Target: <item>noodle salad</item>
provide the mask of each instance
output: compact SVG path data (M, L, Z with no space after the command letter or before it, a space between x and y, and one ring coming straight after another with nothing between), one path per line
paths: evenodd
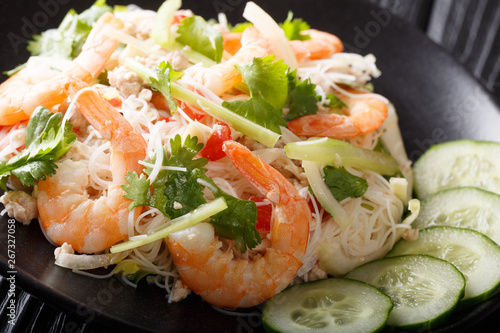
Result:
M30 42L31 59L11 72L11 77L0 85L0 184L6 192L0 200L6 208L1 212L25 224L37 219L47 239L55 245L55 264L100 279L88 270L111 266L110 276L117 274L134 287L143 278L165 290L170 302L180 301L193 291L211 304L228 308L252 307L265 301L290 285L343 275L366 262L383 257L401 237L412 239L418 234L410 227L419 210L419 202L411 197L412 182L411 167L402 142L396 113L388 99L374 92L371 80L381 75L371 54L365 56L344 52L341 40L332 34L314 29L291 13L279 24L257 5L249 1L242 16L247 21L233 26L222 13L216 20L207 20L181 7L181 0L166 0L156 12L133 5L111 7L101 0L82 13L69 12L58 29L48 30Z

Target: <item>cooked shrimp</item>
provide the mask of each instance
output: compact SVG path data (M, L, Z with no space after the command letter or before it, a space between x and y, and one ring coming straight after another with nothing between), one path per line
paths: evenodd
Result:
M303 32L311 37L309 40L294 40L290 41L290 45L296 57L299 62L304 59L309 59L313 60L326 58L332 55L343 51L343 44L340 39L336 36L327 32L325 32L313 29L310 29Z
M269 43L254 26L246 28L242 33L224 33L224 47L230 54L235 53L228 61L214 65L210 68L197 67L192 73L186 72L187 75L192 77L197 82L204 85L217 95L220 95L232 88L242 80L241 76L235 67L236 63L242 65L250 63L256 57L263 57L274 53L273 47ZM289 43L298 61L305 58L310 59L321 59L343 50L343 45L339 38L329 33L311 29L304 32L311 36L311 39L302 41L294 40Z
M340 39L336 36L327 32L312 29L304 31L304 35L308 35L312 38L305 40L293 40L289 42L298 62L304 59L309 59L313 60L326 58L335 53L339 53L343 51L343 44ZM235 54L241 46L241 41L242 33L236 32L228 32L223 33L224 49L231 54Z
M310 137L328 137L336 139L346 139L353 138L359 135L371 132L379 128L388 116L388 107L385 101L375 97L367 97L358 96L350 98L343 97L343 102L350 106L349 115L329 114L321 114L307 115L288 122L288 127L295 135Z
M248 27L242 34L241 41L242 47L237 51L235 55L225 62L217 64L209 68L197 67L192 70L187 70L185 75L189 76L197 82L205 86L217 95L220 95L232 88L242 80L241 76L234 65L244 65L250 63L254 57L263 57L271 53L271 47L267 41L263 38L258 30L253 27Z
M75 79L79 79L88 83L99 75L102 71L110 57L120 43L116 40L110 39L103 34L102 30L109 25L120 30L124 24L110 13L106 13L99 18L86 41L79 56L74 60L69 68L53 78L39 82L26 67L0 85L0 125L11 125L28 119L36 107L43 106L50 108L63 102L67 97L64 91L65 84Z
M241 44L242 33L240 32L224 32L223 34L222 32L223 42L223 47L225 51L232 55L236 54L239 49L240 49L242 45Z
M79 95L75 102L76 106L93 127L106 139L110 141L112 182L108 187L105 195L93 200L86 189L89 182L89 174L85 162L66 160L60 164L57 173L43 181L39 181L36 194L41 226L46 231L46 236L56 244L61 245L66 242L72 245L75 250L81 253L94 253L102 251L127 237L127 220L129 212L128 207L131 201L123 197L124 192L120 186L124 183L128 171L140 173L142 168L138 162L146 158L146 143L142 136L138 134L119 112L94 90L86 90ZM66 92L69 96L74 96L76 92L87 86L82 82L74 82L67 85Z
M240 172L256 189L265 194L274 205L272 226L270 238L271 244L266 250L265 254L250 261L234 258L233 252L221 250L222 243L214 237L214 229L211 224L202 223L188 229L170 235L167 243L175 264L183 281L196 293L209 303L220 306L232 308L253 306L259 304L284 289L290 282L302 264L301 260L306 250L308 238L311 213L305 199L301 197L295 187L280 173L240 144L233 141L225 141L223 148L228 157Z

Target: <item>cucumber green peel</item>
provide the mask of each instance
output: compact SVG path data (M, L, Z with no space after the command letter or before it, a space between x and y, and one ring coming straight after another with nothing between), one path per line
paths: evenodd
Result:
M366 170L370 170L383 175L394 175L400 171L398 163L394 158L387 154L357 147L343 141L329 138L322 138L290 143L285 146L286 155L290 158L310 161L325 165L329 165L337 167L342 166L348 166Z
M418 198L423 199L436 192L447 189L457 187L472 186L481 188L485 190L500 194L500 143L484 141L464 140L455 140L434 145L423 154L415 163L413 168L415 183L415 192Z
M476 231L463 228L440 226L438 227L431 227L421 230L418 239L414 241L410 241L403 239L399 240L387 255L387 257L409 254L424 254L433 256L447 261L451 263L460 270L466 279L465 296L459 303L460 308L476 304L490 296L497 288L500 284L500 246L484 235Z
M453 311L464 294L465 284L465 279L462 273L454 266L447 261L426 255L403 255L394 257L388 257L372 261L362 265L349 272L345 277L362 281L371 284L390 296L394 303L394 307L388 318L387 325L403 329L420 330L426 330L435 327L445 321Z
M458 187L439 191L439 192L432 194L422 201L422 206L420 214L412 225L417 229L422 229L434 226L448 226L472 229L486 235L495 242L500 245L500 195L479 188L471 187Z
M266 302L262 316L264 328L268 332L333 332L340 333L363 332L367 333L380 331L384 327L390 312L393 307L393 303L389 297L376 288L364 282L342 278L330 278L295 285L286 289Z

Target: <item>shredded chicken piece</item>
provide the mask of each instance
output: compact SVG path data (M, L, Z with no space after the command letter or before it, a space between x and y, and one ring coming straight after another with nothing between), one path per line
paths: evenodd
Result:
M414 241L418 239L419 235L419 230L417 229L408 229L403 233L402 238L409 241Z
M108 72L108 76L109 84L114 87L125 96L138 95L146 86L145 82L135 73L131 71L124 66L119 66ZM189 61L186 55L179 51L173 51L163 55L158 55L154 54L144 57L136 56L134 59L138 62L153 70L159 66L162 62L168 62L175 71L181 71L186 69L189 65Z
M23 191L10 191L5 193L1 198L0 196L0 202L4 205L8 215L14 218L18 221L26 225L30 224L32 220L38 217L38 211L35 199L27 193Z
M75 252L72 247L72 245L65 242L61 246L56 248L54 251L54 255L56 260L58 259L60 255L65 253L68 254L74 254Z
M178 279L175 283L172 293L172 302L176 302L180 301L184 299L191 293L191 289L180 279Z

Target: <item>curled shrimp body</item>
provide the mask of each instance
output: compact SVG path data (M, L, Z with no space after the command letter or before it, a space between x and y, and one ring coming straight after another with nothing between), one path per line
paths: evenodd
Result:
M321 114L307 115L288 122L288 127L295 135L310 137L328 137L336 139L348 139L371 132L379 128L388 116L388 107L385 101L375 97L364 97L358 96L354 98L342 98L347 105L351 106L349 110L349 115L329 114Z
M339 38L332 34L314 29L310 29L303 32L312 38L305 40L294 40L290 41L290 45L296 57L299 62L304 59L309 59L313 60L326 58L332 55L343 51L343 44Z
M220 95L232 88L242 80L241 76L234 65L242 65L250 63L254 57L263 57L270 54L270 45L261 35L257 29L253 27L249 27L242 33L241 42L242 47L227 61L217 64L209 68L198 67L193 71L186 71L186 75L189 75L195 81L205 86L217 95Z
M291 281L302 263L301 259L306 251L311 213L305 199L301 197L295 187L281 174L243 146L233 141L226 141L223 146L224 151L243 176L258 190L267 196L274 206L271 234L271 245L266 248L265 254L250 261L235 258L232 252L221 250L222 243L214 236L214 228L209 223L201 223L193 227L170 235L167 243L183 282L208 302L215 305L231 308L256 306L284 289Z
M129 170L140 173L142 168L138 162L146 158L146 142L132 127L115 108L110 105L100 94L93 90L85 90L79 95L75 102L76 106L93 127L106 139L110 141L112 181L106 190L106 194L96 199L92 199L86 189L89 181L88 170L83 162L67 160L59 164L57 173L43 181L38 182L36 195L41 227L45 230L46 236L56 244L61 245L66 242L72 245L75 250L81 253L94 253L102 251L127 237L127 220L129 212L128 207L130 200L123 198L124 192L121 187ZM87 86L83 83L75 82L67 85L66 91L70 96Z
M234 55L227 61L213 66L209 68L197 68L193 73L188 73L196 82L204 85L217 95L221 95L225 92L232 88L242 80L241 76L235 67L238 64L248 64L256 57L262 57L275 53L273 48L270 44L254 26L246 28L242 33L224 33L224 46L227 52ZM339 38L329 33L311 29L304 32L311 36L311 39L302 41L296 40L290 41L290 46L298 61L305 59L319 59L328 57L343 50L343 45Z
M118 41L109 38L101 32L107 25L119 29L123 28L123 23L109 12L99 18L86 41L79 56L75 58L70 67L56 76L46 80L40 81L34 77L26 67L0 85L0 125L11 125L28 119L36 107L43 106L50 108L63 102L67 96L64 92L65 84L75 79L81 80L88 83L99 75L102 71L110 57L119 45Z

